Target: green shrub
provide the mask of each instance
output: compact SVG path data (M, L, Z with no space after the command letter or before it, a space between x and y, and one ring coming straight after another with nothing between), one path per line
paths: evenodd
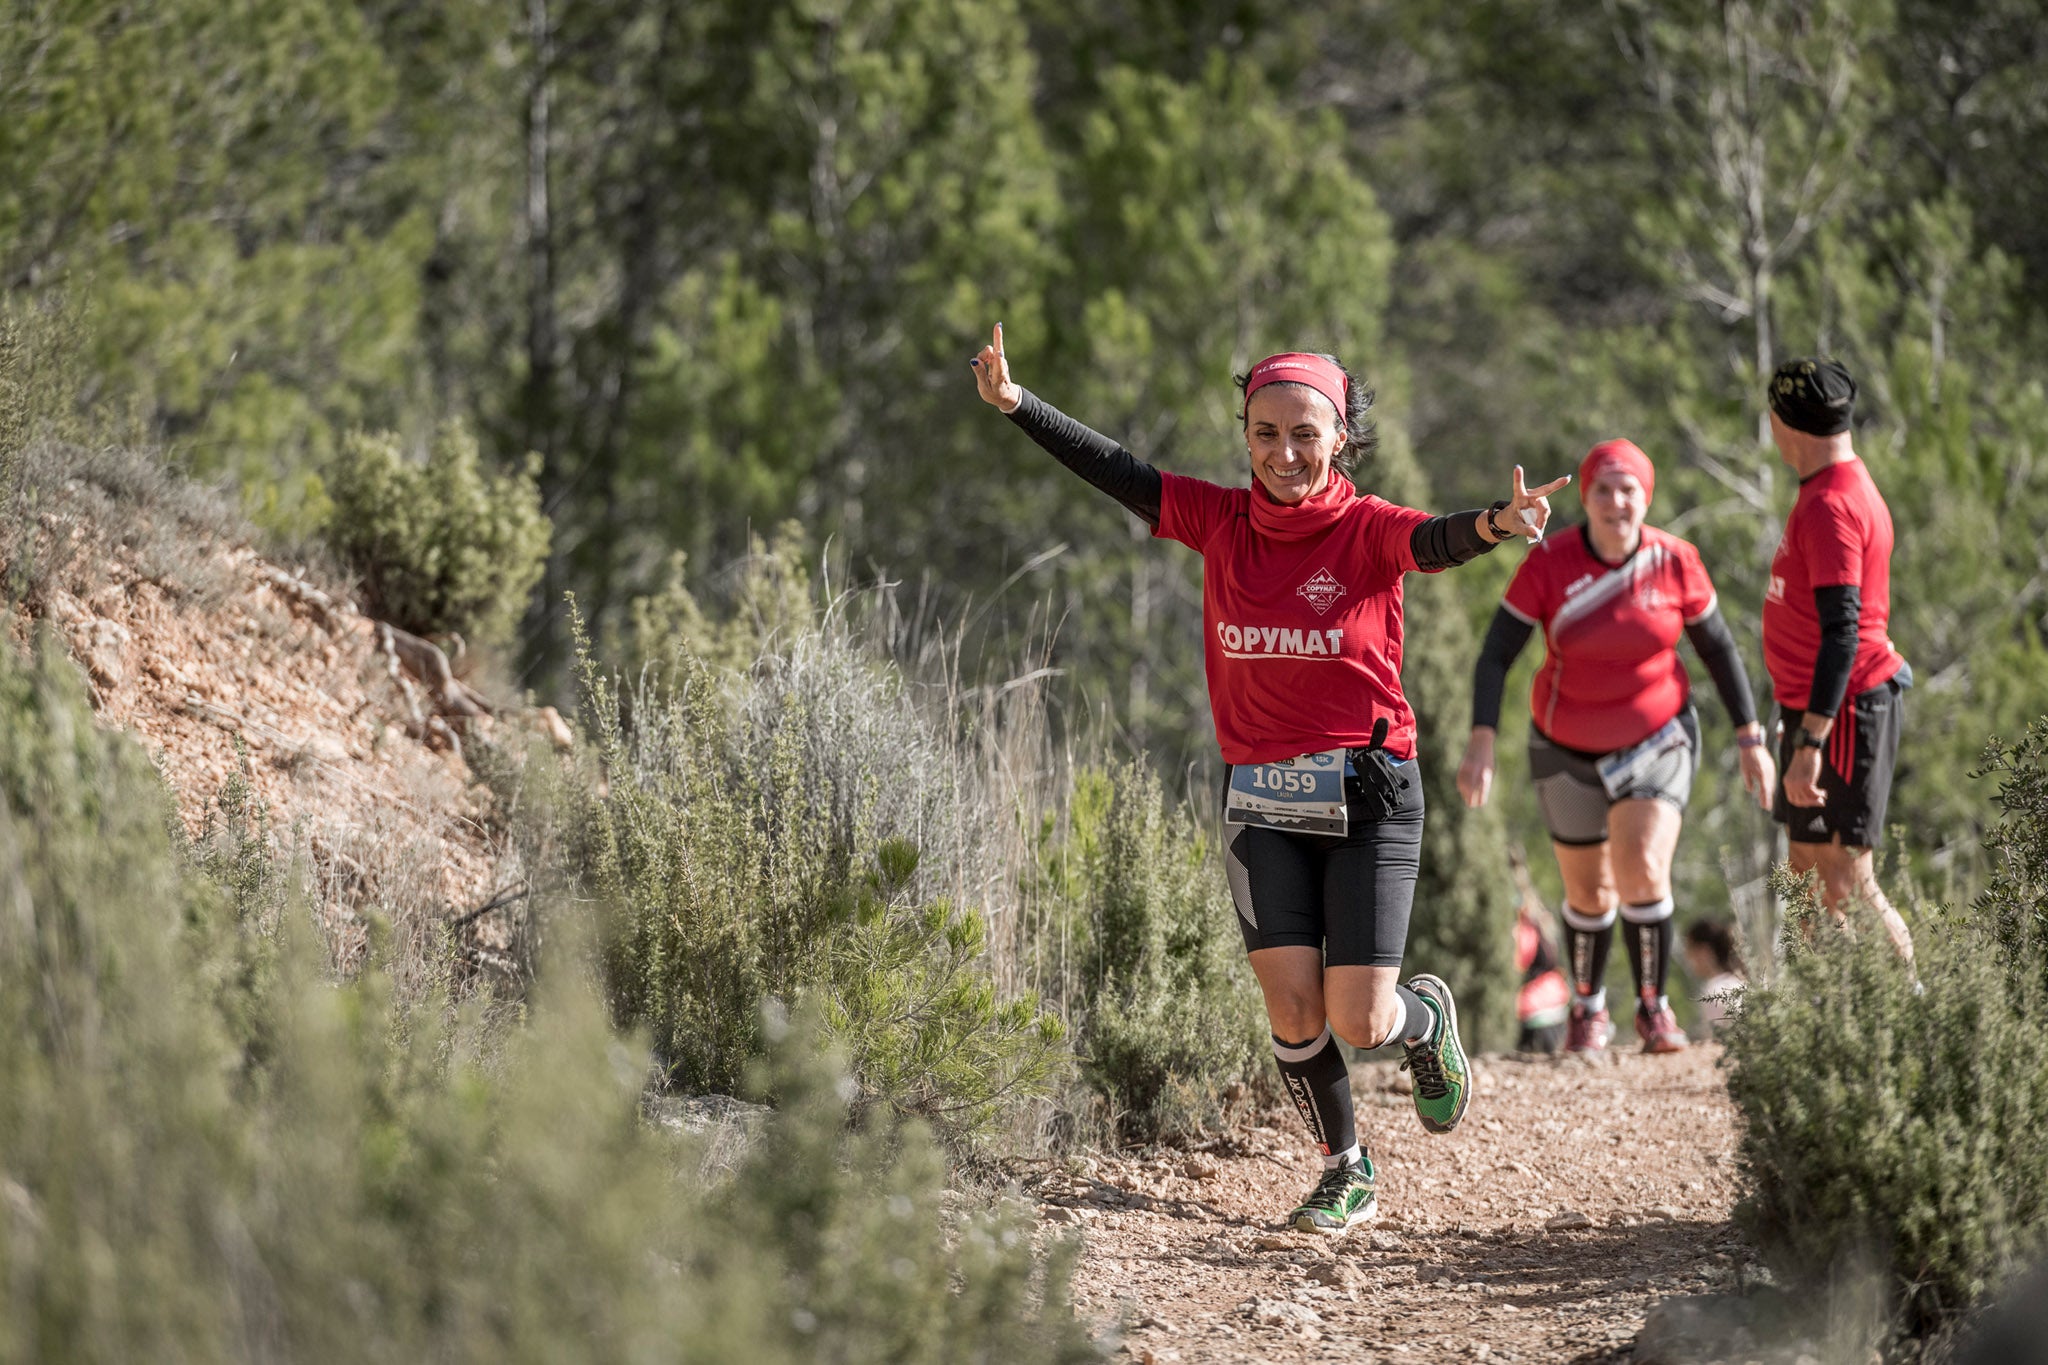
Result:
M487 1049L474 1016L441 1014L401 1027L389 980L373 969L343 986L328 980L302 903L266 925L281 884L250 862L252 843L223 828L217 855L189 856L172 837L170 800L137 744L94 729L76 673L53 646L27 666L0 650L0 1284L0 1360L537 1361L1086 1360L1095 1354L1064 1302L1067 1253L1039 1263L1019 1213L946 1215L941 1161L919 1128L849 1127L839 1074L808 1030L773 1029L761 1084L784 1105L726 1182L706 1185L695 1140L669 1136L638 1117L646 1052L613 1034L568 951L540 979L527 1022ZM262 941L260 972L236 961L251 937Z
M793 521L782 524L769 541L752 535L748 555L735 566L723 610L706 611L688 583L685 555L677 551L669 561L667 576L658 592L630 603L631 638L609 652L623 657L630 673L648 664L665 665L680 650L719 671L744 672L760 657L764 646L810 628L815 616L810 577L804 566L811 546L802 525Z
M1082 966L1074 994L1084 1078L1106 1106L1119 1137L1129 1140L1187 1137L1220 1122L1230 1087L1265 1075L1264 1011L1234 928L1236 917L1215 847L1185 807L1168 807L1156 776L1134 764L1086 775L1076 784L1070 823L1071 851L1058 878L1077 913Z
M329 471L327 492L334 508L327 532L333 549L360 579L370 613L417 635L457 633L485 643L507 640L545 566L551 530L537 490L538 457L530 455L517 473L494 476L483 469L475 439L457 422L439 429L422 464L407 459L395 434L352 433Z
M1991 860L1991 877L1973 907L1975 917L2016 967L2031 964L2048 971L2048 719L2036 721L2018 743L2008 746L1994 740L1987 749L1984 765L1974 775L1979 778L1996 773L2002 782L1997 801L2006 815L1984 838L1984 850Z
M1951 1325L2031 1255L2048 1247L2048 984L2040 971L2009 972L1991 921L1956 915L1916 938L1919 994L1874 915L1863 913L1845 934L1826 925L1788 930L1788 959L1770 987L1752 987L1727 1036L1730 1092L1744 1119L1738 1160L1749 1188L1737 1214L1781 1279L1794 1287L1820 1290L1872 1260L1888 1271L1901 1329L1922 1336ZM1780 877L1798 923L1821 916L1808 889Z
M1044 1093L1066 1056L1059 1024L1026 992L1001 1000L994 986L983 917L960 904L954 889L975 883L981 850L1005 816L975 804L968 753L946 718L925 715L895 668L878 660L840 612L821 613L805 604L802 618L752 636L755 647L714 662L694 652L694 641L731 635L680 637L649 652L670 659L622 693L582 646L583 709L605 782L586 774L582 831L570 839L588 893L610 908L602 952L608 994L618 1018L649 1027L674 1084L690 1090L732 1090L759 1049L759 1008L763 999L819 1003L829 1027L851 1053L860 1099L923 1117L956 1141L970 1139L1004 1102Z

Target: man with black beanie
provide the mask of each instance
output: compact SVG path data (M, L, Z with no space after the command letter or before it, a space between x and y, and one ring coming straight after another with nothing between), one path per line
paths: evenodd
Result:
M1882 833L1903 719L1903 693L1912 671L1888 639L1889 567L1894 538L1891 516L1867 469L1854 452L1850 429L1857 386L1846 370L1833 360L1802 357L1778 367L1769 388L1770 426L1781 457L1800 479L1800 489L1772 565L1763 612L1764 655L1783 718L1774 818L1786 825L1792 869L1820 872L1823 903L1839 922L1851 898L1878 909L1901 956L1911 962L1911 933L1875 881L1873 851Z

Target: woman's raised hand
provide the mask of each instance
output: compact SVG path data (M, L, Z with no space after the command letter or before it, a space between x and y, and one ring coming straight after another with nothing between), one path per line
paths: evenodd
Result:
M1023 389L1011 380L1003 347L1002 326L998 323L994 326L991 344L984 346L970 363L975 372L977 387L981 398L1006 413L1013 412L1021 402Z
M1566 487L1571 480L1571 475L1562 476L1535 489L1526 488L1523 467L1516 465L1513 472L1513 497L1499 520L1499 524L1514 533L1533 541L1541 541L1550 514L1548 496Z

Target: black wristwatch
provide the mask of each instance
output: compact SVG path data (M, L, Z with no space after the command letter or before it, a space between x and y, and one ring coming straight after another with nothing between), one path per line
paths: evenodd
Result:
M1804 727L1800 725L1797 729L1793 746L1795 750L1806 748L1821 749L1826 748L1827 740Z

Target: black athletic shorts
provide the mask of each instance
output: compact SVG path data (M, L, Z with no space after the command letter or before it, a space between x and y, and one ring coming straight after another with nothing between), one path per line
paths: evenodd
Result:
M1351 826L1343 838L1225 824L1224 832L1226 872L1247 951L1293 945L1322 948L1326 965L1400 966L1419 872L1424 803L1418 763L1410 760L1393 769L1403 784L1390 816L1376 820L1364 819L1379 807L1356 776L1345 779Z
M1786 825L1788 838L1792 843L1831 843L1876 848L1883 831L1904 717L1903 685L1897 677L1850 698L1839 712L1824 750L1820 785L1827 798L1822 807L1794 807L1785 796L1784 775L1797 752L1793 744L1805 712L1785 707L1778 746L1779 778L1773 801L1773 819Z

